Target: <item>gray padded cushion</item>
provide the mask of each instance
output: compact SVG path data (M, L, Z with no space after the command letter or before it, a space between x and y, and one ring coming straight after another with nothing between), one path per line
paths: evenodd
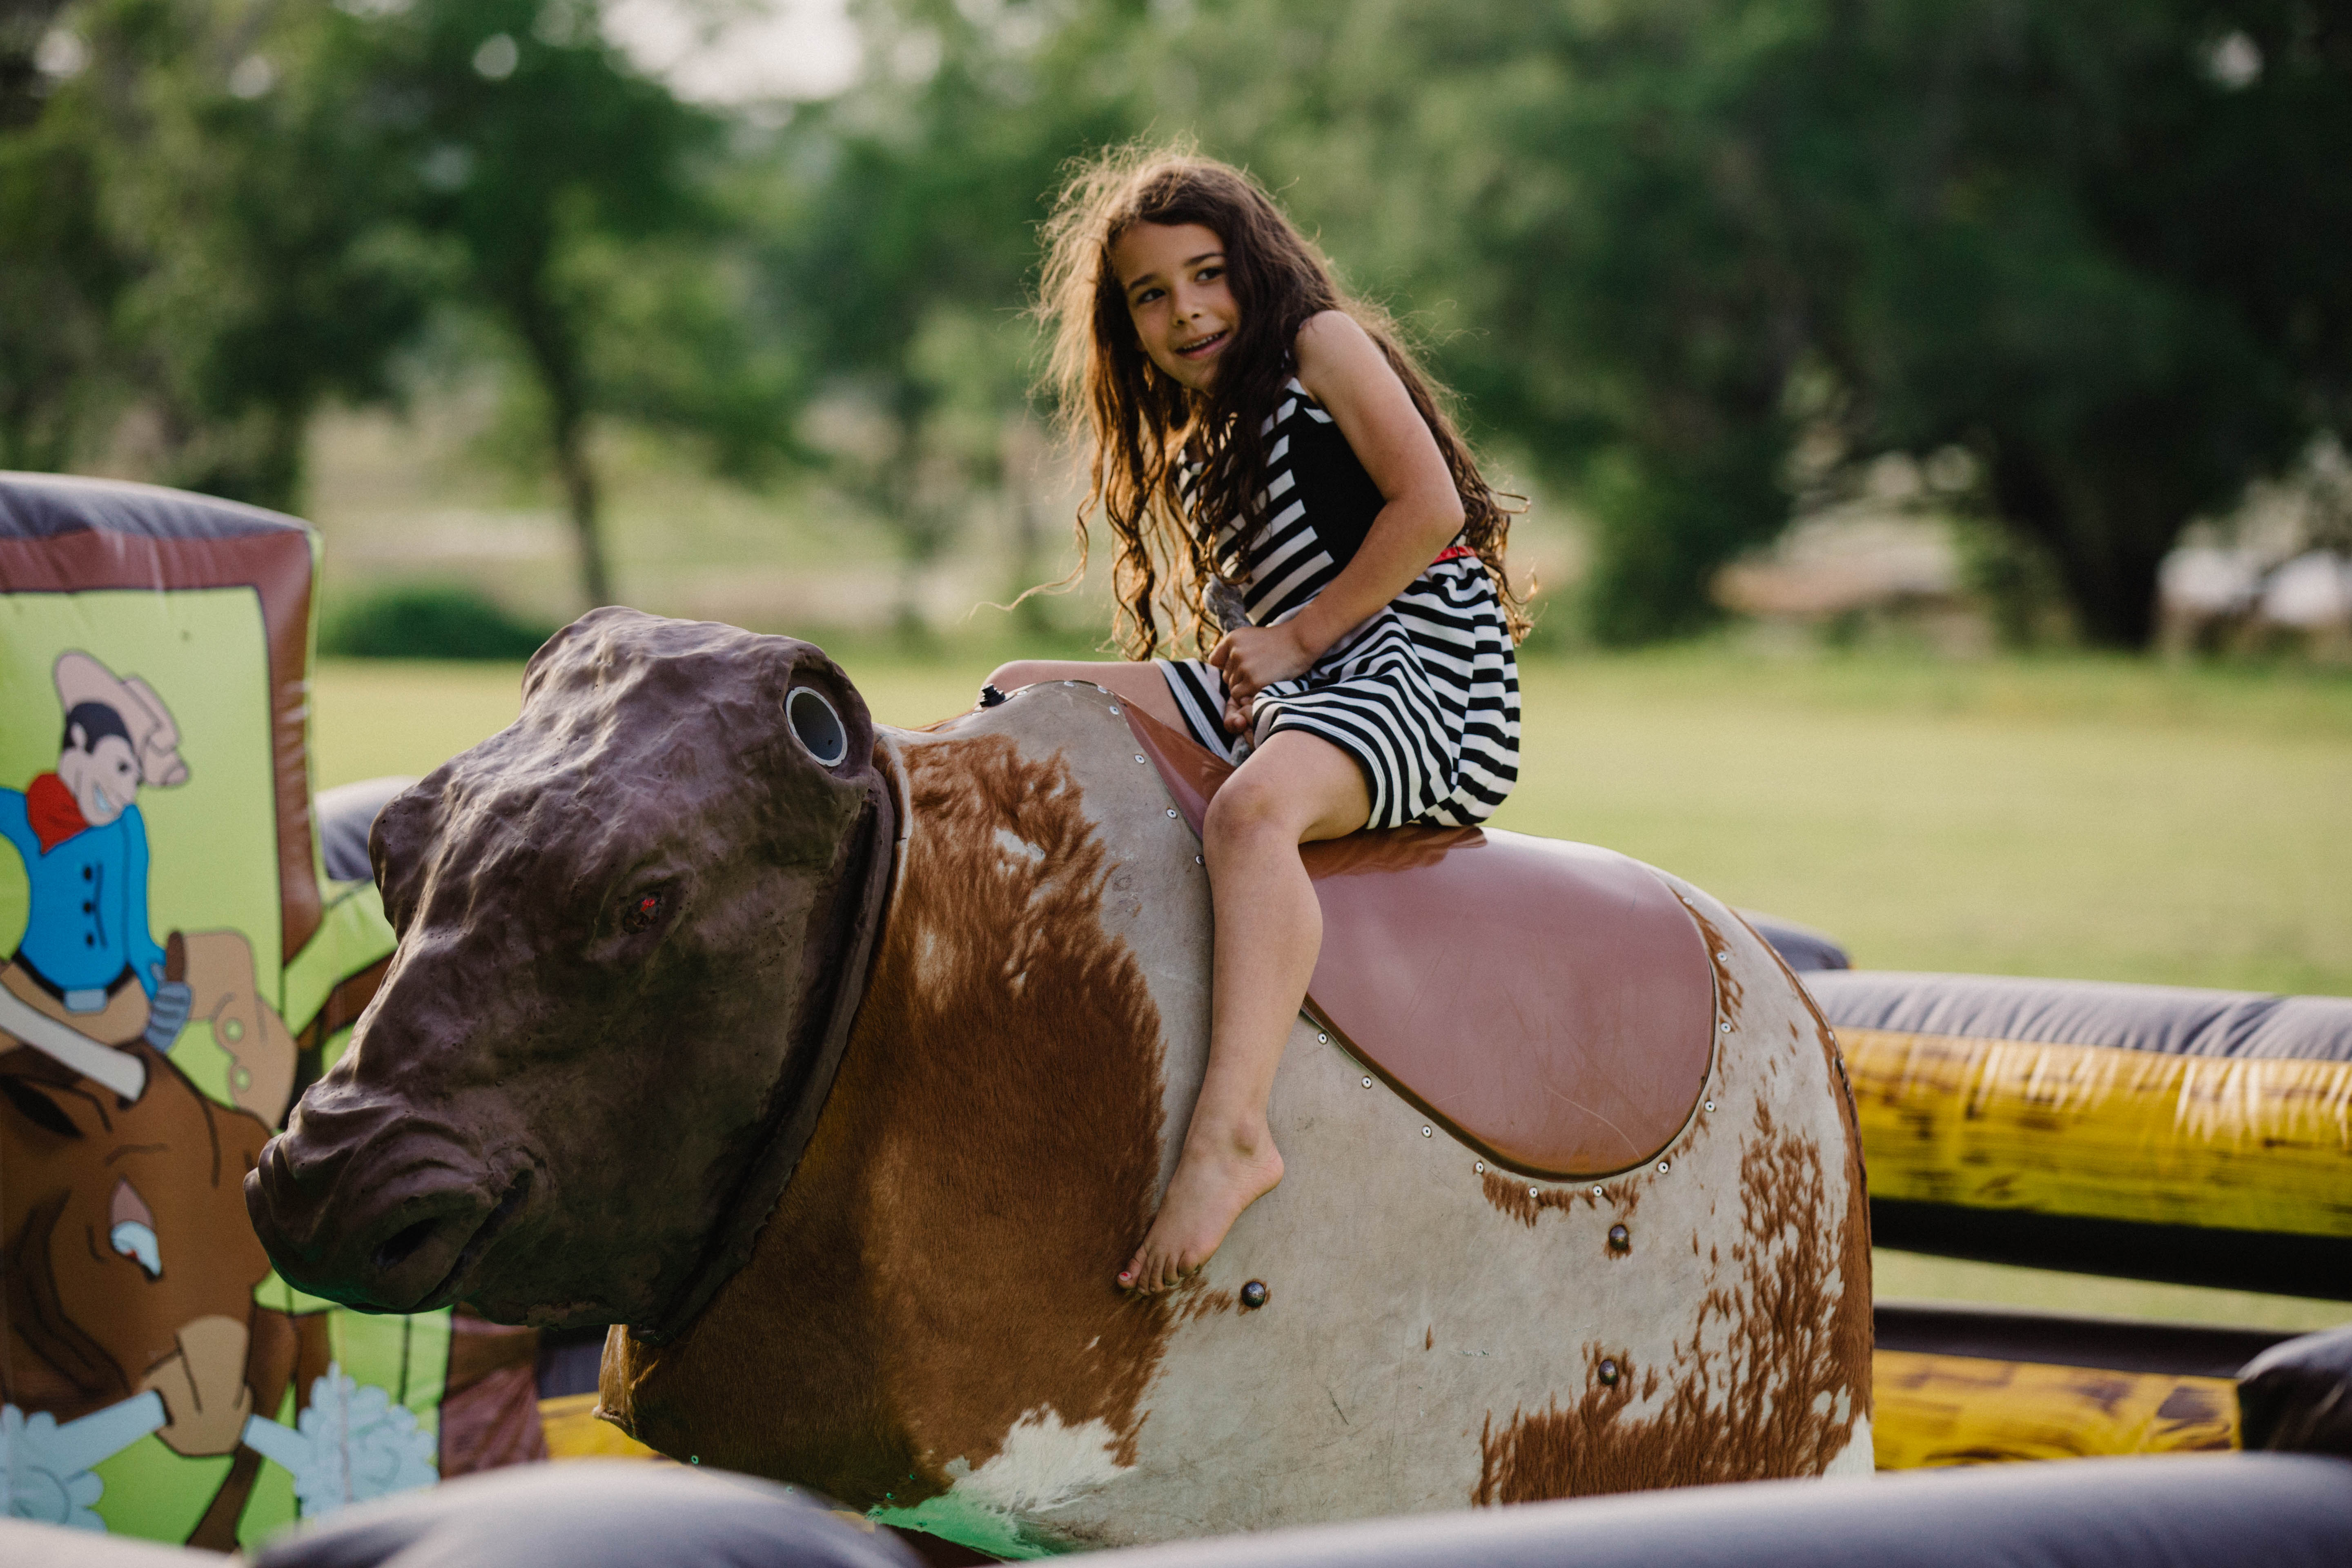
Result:
M86 530L159 539L220 539L282 530L303 531L307 525L282 514L198 494L142 484L48 474L0 472L0 537L43 539Z
M2352 1060L2352 997L2290 996L2116 983L1863 970L1808 974L1804 984L1833 1026L2113 1047L2197 1056Z
M2244 1448L2352 1456L2352 1326L2302 1336L2265 1350L2239 1371L2237 1386Z
M1100 1568L2338 1568L2352 1561L2352 1464L2307 1456L2237 1455L2088 1459L1957 1468L1832 1480L1755 1483L1310 1528L1100 1554L1087 1560Z
M329 878L342 881L373 881L373 873L369 852L369 835L376 816L392 798L419 781L406 776L392 776L356 782L320 792L314 797L313 813L320 840L325 868Z
M1851 968L1850 957L1841 944L1824 931L1752 910L1742 909L1735 910L1779 955L1790 970L1799 973Z
M258 1553L255 1568L635 1568L658 1563L686 1568L919 1568L919 1561L891 1537L862 1531L802 1493L752 1478L628 1460L524 1466L481 1474L347 1510L280 1538Z

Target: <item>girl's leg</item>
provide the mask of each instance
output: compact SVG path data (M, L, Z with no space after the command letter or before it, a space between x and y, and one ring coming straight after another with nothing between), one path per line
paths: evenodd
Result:
M1166 1290L1207 1261L1242 1211L1279 1182L1283 1167L1266 1121L1268 1102L1280 1056L1304 998L1320 949L1320 908L1297 847L1303 842L1340 837L1365 826L1370 804L1363 775L1352 758L1334 745L1302 732L1272 735L1218 791L1209 807L1203 837L1214 914L1212 1037L1206 1073L1178 1164L1157 1217L1118 1283L1144 1291Z
M1166 724L1183 731L1184 722L1160 666L1150 661L1088 661L1017 660L1000 666L986 681L1008 695L1021 687L1047 681L1075 679L1102 686Z

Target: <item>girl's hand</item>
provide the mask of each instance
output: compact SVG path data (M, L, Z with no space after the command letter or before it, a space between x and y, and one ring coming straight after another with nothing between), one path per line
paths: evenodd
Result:
M1309 650L1291 622L1271 626L1244 626L1224 635L1204 661L1223 673L1227 697L1224 723L1229 733L1246 734L1251 728L1251 707L1264 687L1301 675L1312 665L1318 650Z

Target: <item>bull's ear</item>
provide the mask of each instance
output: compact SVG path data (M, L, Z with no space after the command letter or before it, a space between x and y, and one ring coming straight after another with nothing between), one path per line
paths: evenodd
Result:
M382 895L386 916L398 934L404 930L409 910L405 881L418 864L429 835L430 801L419 787L413 786L385 804L376 816L369 833L369 855L373 878Z
M655 619L635 610L608 605L593 609L555 632L527 661L520 691L526 709L540 688L550 681L561 681L584 661L593 663L609 640L612 632Z

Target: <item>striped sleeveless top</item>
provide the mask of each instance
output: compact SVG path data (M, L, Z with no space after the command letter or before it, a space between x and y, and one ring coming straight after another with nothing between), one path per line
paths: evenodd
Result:
M1252 742L1259 745L1285 729L1312 733L1347 752L1363 771L1372 803L1367 826L1472 825L1486 818L1508 794L1518 774L1519 694L1515 653L1492 583L1476 557L1448 552L1387 605L1334 643L1302 676L1265 688L1253 707ZM1265 423L1265 525L1244 549L1234 521L1222 524L1214 539L1221 565L1239 584L1253 623L1274 626L1297 614L1339 574L1366 538L1385 500L1328 413L1294 378ZM1223 729L1224 689L1221 673L1200 659L1159 660L1192 738L1231 762L1234 740ZM1200 471L1194 465L1181 479L1188 508Z

